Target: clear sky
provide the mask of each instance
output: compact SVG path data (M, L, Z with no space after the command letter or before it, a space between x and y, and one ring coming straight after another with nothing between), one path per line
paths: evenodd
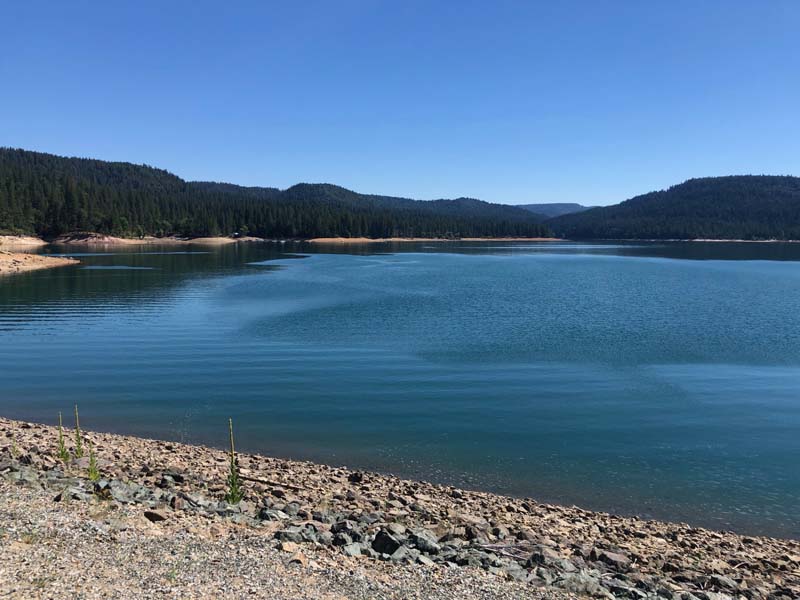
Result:
M469 196L504 203L571 201L604 205L696 176L749 173L800 174L800 2L793 0L554 1L549 2L370 0L283 2L101 2L25 0L0 4L0 145L161 166L185 178L284 187L300 182L333 182L358 191L422 198Z

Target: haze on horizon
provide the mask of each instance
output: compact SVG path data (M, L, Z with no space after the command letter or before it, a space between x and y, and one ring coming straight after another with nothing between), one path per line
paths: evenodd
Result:
M208 2L162 3L142 2L125 6L86 1L78 5L36 1L3 6L0 31L7 49L0 58L0 72L6 93L0 95L0 145L73 156L144 163L167 169L184 178L286 188L297 182L330 182L361 192L425 199L466 196L504 203L574 202L606 205L694 177L751 173L800 175L800 80L798 76L800 4L787 0L762 3L717 0L702 3L564 2L555 7L545 3L384 2L345 0L339 3L307 2L303 7L251 2L223 8Z

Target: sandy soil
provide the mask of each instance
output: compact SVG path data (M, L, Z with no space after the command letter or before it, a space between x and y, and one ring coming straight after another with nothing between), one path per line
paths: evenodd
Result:
M398 242L442 242L487 241L515 241L540 242L563 241L558 238L525 238L521 237L509 238L481 238L477 237L452 239L446 238L420 238L416 237L410 238L395 237L391 238L377 238L355 237L351 238L333 237L327 238L314 238L306 241L310 243L331 244L356 244Z
M14 274L38 270L77 264L80 262L76 259L63 257L54 257L25 253L11 253L0 250L0 275Z

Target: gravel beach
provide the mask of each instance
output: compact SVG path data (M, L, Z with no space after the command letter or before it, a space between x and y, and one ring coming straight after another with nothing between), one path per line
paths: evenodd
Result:
M672 600L789 599L800 597L800 542L748 536L589 511L309 463L238 454L246 499L234 506L224 501L229 458L223 450L93 432L83 432L84 449L92 447L98 472L91 480L89 457L60 459L58 453L58 429L50 426L0 419L0 598L216 598L220 597L295 598L664 598ZM64 429L66 450L74 451L74 431Z

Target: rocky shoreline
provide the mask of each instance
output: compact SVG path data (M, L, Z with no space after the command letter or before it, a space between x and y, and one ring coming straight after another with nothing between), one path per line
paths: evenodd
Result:
M215 552L234 562L259 556L274 567L264 577L282 573L289 585L326 574L318 589L282 595L261 589L265 597L332 597L643 598L722 600L738 598L780 600L800 597L800 542L719 532L689 526L617 516L358 471L247 454L237 455L246 498L234 506L224 501L229 456L223 450L88 431L83 436L97 454L95 480L89 479L89 458L59 459L57 427L0 419L0 491L5 502L0 519L0 597L40 597L17 569L32 563L14 559L28 534L15 528L14 515L40 514L42 524L62 519L69 524L58 531L101 531L109 561L133 538L165 552L187 536L195 541L195 562L214 561ZM40 557L36 567L40 579L64 559L57 532L51 532L50 544L29 552ZM214 597L193 594L191 584L178 577L171 590L181 597ZM53 575L54 587L41 583L41 597L52 597L66 579ZM361 572L361 583L336 579L335 573ZM69 449L75 432L63 430ZM213 589L215 581L205 581L203 589Z

